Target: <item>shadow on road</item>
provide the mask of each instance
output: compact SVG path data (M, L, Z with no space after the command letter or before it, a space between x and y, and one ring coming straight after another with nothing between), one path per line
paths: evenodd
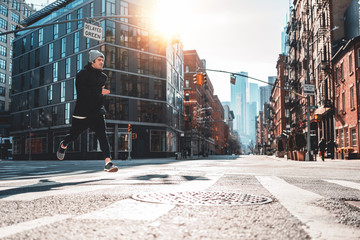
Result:
M55 188L58 188L66 186L71 186L89 183L99 182L105 179L92 180L86 181L73 182L63 183L54 181L50 181L47 179L40 179L38 183L26 186L23 186L6 190L0 190L0 199L6 198L6 197L15 195L19 194L30 193L43 192L48 191ZM109 180L111 179L107 179L105 180Z

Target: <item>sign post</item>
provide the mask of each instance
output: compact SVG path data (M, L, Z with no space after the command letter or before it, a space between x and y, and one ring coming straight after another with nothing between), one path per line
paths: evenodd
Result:
M303 91L304 95L315 95L315 85L311 84L303 84Z

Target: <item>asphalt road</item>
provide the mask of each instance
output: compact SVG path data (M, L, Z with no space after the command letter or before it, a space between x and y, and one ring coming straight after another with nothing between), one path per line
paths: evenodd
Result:
M300 162L264 156L242 156L238 158L227 156L212 156L206 159L194 160L154 159L123 161L114 161L119 168L117 173L103 173L103 161L0 161L0 239L174 239L341 239L360 239L360 161L330 160L323 162Z

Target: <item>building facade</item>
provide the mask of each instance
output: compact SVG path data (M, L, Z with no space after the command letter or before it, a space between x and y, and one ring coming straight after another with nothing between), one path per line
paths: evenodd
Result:
M224 108L216 95L214 95L214 90L211 82L207 75L207 82L202 85L194 84L193 75L197 73L199 68L206 74L204 63L206 62L200 59L196 51L197 50L186 50L184 53L184 60L185 70L184 77L185 81L184 90L184 106L185 124L184 147L190 156L198 155L219 154L224 154L226 151L226 139L224 116Z
M148 2L137 0L124 1L116 0L58 0L23 21L24 26L34 26L46 23L54 23L53 25L31 30L20 32L14 41L13 89L16 90L12 97L14 103L12 108L14 145L14 158L19 159L56 159L55 153L59 143L70 130L71 118L77 96L75 85L75 76L88 62L88 51L94 49L102 51L105 56L104 72L109 76L105 87L111 92L105 98L107 112L106 116L107 132L113 158L118 159L173 156L180 148L180 137L183 126L183 51L181 42L162 40L151 31L146 20L139 18L116 18L98 19L103 29L103 40L97 41L83 36L84 21L72 21L73 20L89 17L121 15L140 15L146 11ZM66 159L101 159L99 145L93 132L88 129L70 147ZM60 24L55 22L65 22Z
M0 137L9 136L10 124L11 95L12 75L12 54L13 52L12 45L14 38L14 34L7 34L3 35L0 35ZM28 17L35 12L35 11L32 5L28 5L24 0L2 0L0 3L0 33L2 33L15 30L22 20Z

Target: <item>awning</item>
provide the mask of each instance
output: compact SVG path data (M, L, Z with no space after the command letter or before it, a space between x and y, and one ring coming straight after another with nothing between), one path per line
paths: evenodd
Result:
M314 114L321 115L325 114L326 113L332 108L328 107L325 107L321 106L315 110L314 113Z

